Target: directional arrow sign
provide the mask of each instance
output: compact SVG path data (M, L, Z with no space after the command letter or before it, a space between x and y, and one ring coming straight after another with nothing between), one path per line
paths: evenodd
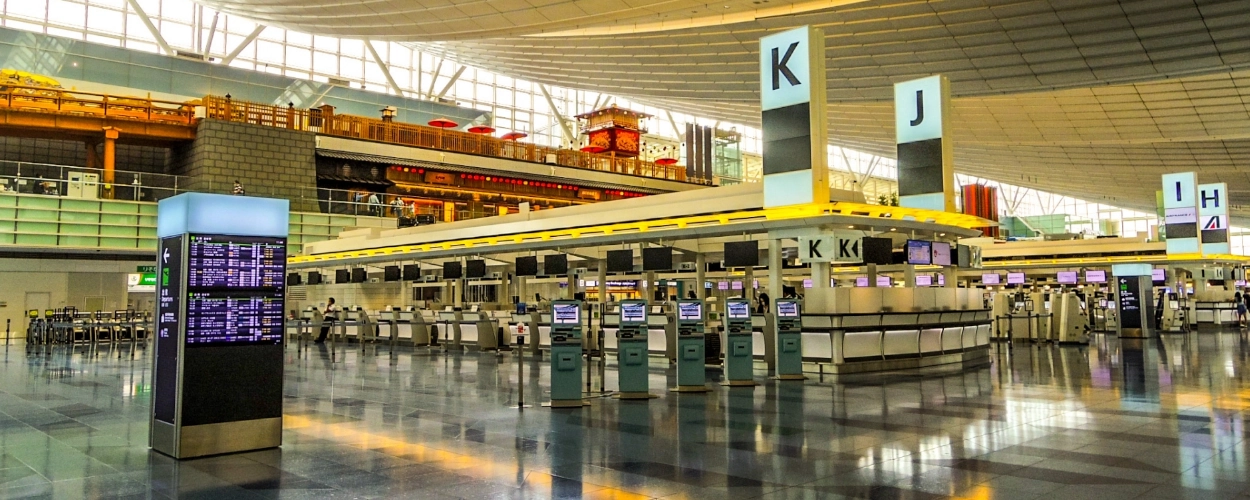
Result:
M856 232L836 232L834 235L834 247L836 251L832 258L832 262L858 263L863 262L862 245L863 234Z

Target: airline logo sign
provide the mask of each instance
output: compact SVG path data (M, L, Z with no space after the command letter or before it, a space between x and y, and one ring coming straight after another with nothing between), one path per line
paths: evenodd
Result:
M863 262L862 247L863 233L856 231L836 231L831 232L799 237L799 258L802 263L821 262L858 263Z
M810 76L809 54L810 44L808 27L803 27L760 38L761 55L760 62L761 88L761 110L769 110L797 104L810 102L812 80Z
M1206 254L1231 254L1231 245L1229 239L1227 188L1226 183L1213 183L1198 185L1198 200L1197 215L1201 233L1202 251Z
M1195 173L1191 172L1163 174L1161 187L1164 212L1164 227L1168 254L1186 254L1203 252L1203 247L1200 242L1199 223L1199 192Z

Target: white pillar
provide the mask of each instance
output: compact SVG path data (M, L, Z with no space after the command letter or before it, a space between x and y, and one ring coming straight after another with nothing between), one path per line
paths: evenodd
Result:
M704 285L706 281L706 260L704 255L701 252L696 255L696 270L695 285L696 297L702 299L707 299L707 291Z

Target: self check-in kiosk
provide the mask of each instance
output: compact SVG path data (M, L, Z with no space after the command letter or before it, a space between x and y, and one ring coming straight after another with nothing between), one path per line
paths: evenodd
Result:
M732 386L751 386L756 385L753 379L753 346L751 308L749 301L738 299L726 301L725 328L725 385Z
M677 315L677 360L677 386L670 390L676 392L707 392L705 368L705 303L701 300L681 300L676 303Z
M802 373L801 323L800 305L797 300L785 299L778 299L776 303L776 318L774 322L776 333L776 378L780 380L801 380L805 379Z
M648 399L656 396L649 394L648 359L648 309L646 301L638 300L627 300L620 303L620 318L617 332L618 348L619 391L617 397L621 399Z
M544 405L554 408L569 407L581 407L588 404L582 401L582 343L583 329L581 301L562 300L552 302L551 345L551 402Z

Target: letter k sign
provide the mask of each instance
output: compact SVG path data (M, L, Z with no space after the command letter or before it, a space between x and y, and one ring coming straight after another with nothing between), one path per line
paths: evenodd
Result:
M779 47L775 47L771 49L772 70L772 90L780 90L780 76L784 75L789 85L796 86L801 84L800 80L797 78L787 65L799 44L797 41L789 45L784 55L779 58Z

